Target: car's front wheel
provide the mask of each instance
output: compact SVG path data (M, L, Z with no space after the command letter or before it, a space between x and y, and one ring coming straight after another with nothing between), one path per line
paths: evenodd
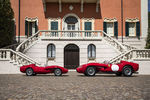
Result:
M58 68L54 70L54 75L57 76L61 76L62 74L62 73L61 69Z
M88 76L95 76L96 72L96 71L95 67L93 67L89 66L91 67L87 67L85 74Z
M133 72L132 67L130 66L126 66L124 67L122 72L124 76L132 76Z
M34 72L32 68L27 68L26 70L26 74L27 76L31 76L35 73Z

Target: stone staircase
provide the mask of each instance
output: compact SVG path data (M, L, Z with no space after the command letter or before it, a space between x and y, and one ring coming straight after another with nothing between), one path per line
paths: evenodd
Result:
M34 64L41 66L41 63L37 62L37 60L33 59L30 57L24 54L27 51L35 44L40 40L40 36L44 33L50 33L50 31L40 30L32 36L27 39L17 46L16 51L15 51L11 49L0 49L0 62L3 61L8 61L14 65L19 67L23 65ZM123 44L114 39L105 33L106 32L100 31L93 31L100 33L103 40L104 39L109 44L115 48L119 53L118 55L111 59L110 58L110 63L117 63L122 60L130 61L137 60L150 60L150 50L142 49L138 49L134 47L130 46L126 44Z

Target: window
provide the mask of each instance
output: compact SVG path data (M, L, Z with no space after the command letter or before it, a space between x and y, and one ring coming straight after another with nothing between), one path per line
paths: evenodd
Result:
M53 44L49 44L47 47L47 58L50 59L54 59L55 57L55 45Z
M91 59L95 59L96 57L96 48L94 44L90 44L89 46L88 44L88 58Z
M103 31L105 32L110 36L115 36L117 39L118 35L118 22L114 21L116 22L104 22L103 25Z
M51 21L51 30L58 30L58 22L56 21Z
M51 21L51 30L56 30L57 31L58 29L58 21ZM54 32L53 31L51 35L54 37L58 36L58 32Z
M85 22L84 25L84 29L85 31L88 30L92 30L92 22ZM85 38L86 37L91 37L91 32L85 32Z
M109 22L108 24L107 22L107 34L111 35L109 36L114 36L114 26L113 22Z
M32 36L34 34L38 31L37 21L32 21L34 22L25 20L25 34L28 38L28 36Z
M140 35L140 22L126 22L126 36L135 36L139 37Z
M129 36L135 36L135 31L136 33L135 27L135 23L129 23Z

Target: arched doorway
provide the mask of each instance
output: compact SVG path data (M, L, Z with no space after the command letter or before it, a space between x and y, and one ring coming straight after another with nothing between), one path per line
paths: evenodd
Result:
M64 67L68 69L74 69L78 67L79 65L79 57L80 59L79 54L79 47L77 45L73 44L69 44L65 46L64 51Z

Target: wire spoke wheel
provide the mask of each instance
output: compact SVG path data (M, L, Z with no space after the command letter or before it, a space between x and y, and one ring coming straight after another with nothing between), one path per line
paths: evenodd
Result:
M132 74L133 72L131 67L127 66L126 65L123 69L123 75L126 76L132 76Z
M86 70L86 74L89 76L94 76L96 72L95 68L93 67L88 67Z
M32 76L33 74L34 73L32 68L28 68L26 71L26 75L28 76Z
M55 76L61 76L62 74L62 73L61 69L55 69L54 72Z

